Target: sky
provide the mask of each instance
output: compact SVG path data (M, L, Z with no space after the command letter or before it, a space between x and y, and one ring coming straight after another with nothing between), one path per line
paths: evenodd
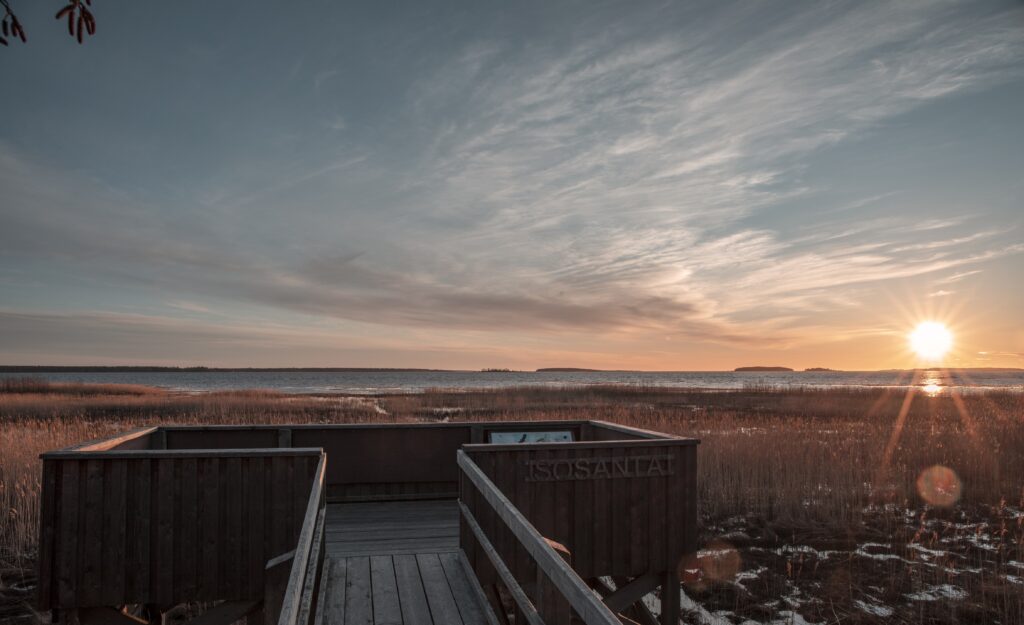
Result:
M53 18L60 2L10 0L30 38L0 52L0 364L527 368L564 366L661 370L717 370L749 365L875 369L925 365L907 349L907 333L922 319L944 321L956 336L945 366L1024 367L1024 5L1019 2L477 2L399 2L93 3L98 33L80 47Z

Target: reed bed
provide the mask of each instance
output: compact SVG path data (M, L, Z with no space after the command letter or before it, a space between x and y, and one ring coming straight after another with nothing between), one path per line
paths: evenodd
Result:
M1024 623L1024 395L1012 393L931 396L888 389L747 388L734 391L698 391L635 386L535 387L488 391L432 390L421 394L371 397L297 396L257 390L188 395L143 387L50 384L26 379L0 384L0 568L29 566L34 555L41 452L139 426L155 424L471 420L599 419L701 439L698 480L704 541L713 547L700 554L687 590L698 602L698 622L770 621L787 611L802 613L811 622L981 622ZM738 577L724 579L717 554L735 554Z

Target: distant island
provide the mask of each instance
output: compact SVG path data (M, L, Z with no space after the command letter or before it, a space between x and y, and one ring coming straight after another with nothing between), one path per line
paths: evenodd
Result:
M744 367L739 367L733 370L736 372L791 372L795 371L791 368L779 366L748 366Z
M189 366L184 367L164 366L50 366L26 365L0 365L0 373L102 373L106 372L115 373L140 372L148 373L155 372L188 373L201 372L304 372L325 373L348 372L439 372L456 371L447 369L409 368L338 367L276 367L272 368L250 367L241 368L223 367Z
M549 368L539 368L534 372L598 372L603 371L598 369L579 368L571 367L553 367Z
M838 370L824 367L810 367L803 370L806 372L833 372Z
M484 368L479 371L485 373L508 373L512 371L507 368Z

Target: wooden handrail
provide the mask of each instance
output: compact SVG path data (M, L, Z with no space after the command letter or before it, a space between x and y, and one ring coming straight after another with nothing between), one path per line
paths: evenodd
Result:
M539 568L558 590L587 625L621 625L619 618L603 603L601 599L577 574L547 542L535 528L465 452L460 450L457 455L458 463L461 470L533 559Z
M326 463L326 454L322 453L315 473L303 523L295 551L290 574L281 607L281 612L277 622L281 625L301 625L298 621L306 586L310 582L307 578L309 569L316 570L310 566L318 541L314 538L318 532L323 533L323 510Z
M480 546L500 577L514 600L530 625L545 625L536 608L506 565L470 510L464 503L459 502L460 512Z
M322 453L322 448L271 448L217 449L145 450L112 450L108 451L76 450L44 452L39 457L44 460L77 460L102 459L106 460L125 459L193 458L215 458L293 456L315 456Z

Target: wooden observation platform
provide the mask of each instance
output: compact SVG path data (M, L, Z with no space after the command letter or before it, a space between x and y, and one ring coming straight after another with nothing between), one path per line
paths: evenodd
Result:
M38 605L59 621L84 625L159 623L176 606L189 603L193 625L226 625L244 618L249 625L618 625L622 623L677 625L679 616L678 565L696 547L696 441L594 420L466 423L171 427L146 428L103 440L43 454ZM653 615L640 599L660 588L661 615Z

